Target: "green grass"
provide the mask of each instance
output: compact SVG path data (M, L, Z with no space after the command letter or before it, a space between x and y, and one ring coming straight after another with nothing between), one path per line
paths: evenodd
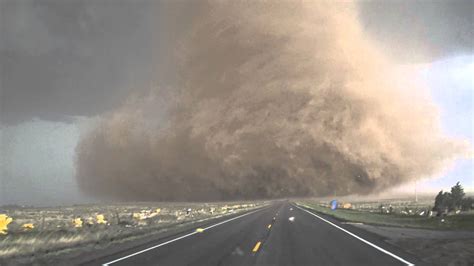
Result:
M295 202L300 206L309 208L323 214L329 215L339 220L350 222L356 222L375 225L394 226L398 227L421 228L447 230L474 230L474 214L468 214L452 215L445 217L431 217L411 215L391 214L384 214L373 212L345 209L332 210L329 208L321 206L318 202L305 201ZM444 218L444 222L440 221Z

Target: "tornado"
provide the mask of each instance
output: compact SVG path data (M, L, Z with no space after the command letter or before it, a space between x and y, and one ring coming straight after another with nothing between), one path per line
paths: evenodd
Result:
M466 142L445 136L440 128L439 113L426 88L408 71L402 73L364 32L359 21L355 4L323 1L202 1L189 6L170 3L163 6L183 16L179 30L174 26L181 16L169 16L168 30L175 33L165 49L168 59L160 69L169 74L166 81L134 93L120 106L100 116L94 127L83 134L76 149L76 179L83 192L95 197L123 200L164 201L201 201L315 196L365 194L377 192L421 178L428 178L439 173L466 150Z

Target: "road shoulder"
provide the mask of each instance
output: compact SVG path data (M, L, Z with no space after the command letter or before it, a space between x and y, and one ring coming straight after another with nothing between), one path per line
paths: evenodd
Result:
M395 245L408 252L416 255L431 265L474 265L474 231L444 231L424 229L379 226L362 224L354 224L353 226L370 232L378 235L384 238L386 242Z
M428 265L425 261L421 260L416 254L411 253L392 243L388 242L386 238L382 235L377 234L360 227L356 226L358 224L354 224L343 221L323 213L317 211L306 206L299 205L295 203L292 203L302 209L310 212L339 227L350 232L351 233L374 245L378 246L378 247L396 255L416 265Z

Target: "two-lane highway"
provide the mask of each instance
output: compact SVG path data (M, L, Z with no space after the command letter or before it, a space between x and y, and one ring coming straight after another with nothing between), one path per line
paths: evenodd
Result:
M163 240L138 250L128 250L90 262L90 265L260 265L414 265L414 259L382 242L362 236L345 229L342 225L284 201L279 201L267 207L215 223L215 224L182 234L170 239Z

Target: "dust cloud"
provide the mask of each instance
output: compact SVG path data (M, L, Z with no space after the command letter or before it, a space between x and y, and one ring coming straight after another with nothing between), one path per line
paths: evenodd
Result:
M76 150L77 180L82 190L94 196L124 200L214 200L266 198L360 194L374 193L422 177L429 177L443 170L448 164L467 149L464 142L445 137L441 131L437 109L426 90L408 73L401 73L365 35L357 17L356 6L346 3L291 1L211 1L193 5L194 11L182 11L187 15L185 25L168 48L172 57L173 82L134 94L118 109L103 115L95 128L84 134ZM173 24L169 23L169 31L173 31Z

